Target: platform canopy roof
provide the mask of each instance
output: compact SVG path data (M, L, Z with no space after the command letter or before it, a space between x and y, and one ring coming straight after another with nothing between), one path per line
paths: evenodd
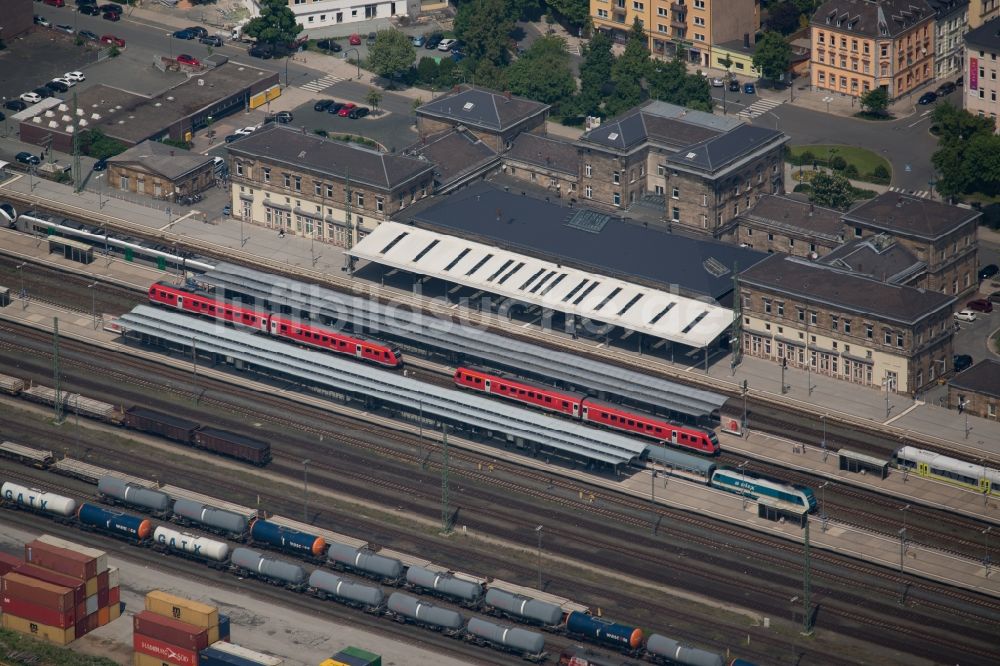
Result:
M733 313L727 308L600 274L592 273L476 242L394 222L384 222L348 252L355 257L510 298L516 301L620 327L697 348L706 347L731 325Z

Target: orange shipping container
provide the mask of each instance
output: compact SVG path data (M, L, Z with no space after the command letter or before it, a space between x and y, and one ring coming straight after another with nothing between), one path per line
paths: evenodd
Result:
M98 622L99 626L103 626L107 625L110 621L110 611L108 607L104 607L99 609L98 614Z
M75 632L72 627L65 629L39 624L26 619L5 613L2 618L2 626L6 629L33 636L60 645L66 645L75 640Z
M86 596L89 597L97 595L99 587L98 579L96 576L86 580Z
M133 666L182 666L182 665L168 660L139 652L134 652L133 662Z
M94 559L97 565L97 573L108 570L107 558L107 552L92 548L51 535L42 535L36 540L39 542L76 552Z
M85 584L81 581L72 577L64 574L30 564L25 563L15 569L16 573L55 585L69 588L74 590L74 603L78 605L84 603L86 599Z
M217 607L212 606L166 593L162 591L157 590L147 593L145 600L145 606L147 610L162 616L175 619L203 628L208 628L218 625L218 611Z
M121 616L122 610L122 604L116 603L109 607L110 617L110 621L112 622L116 620Z
M18 599L61 612L75 611L76 605L74 598L74 591L71 589L28 577L13 571L2 577L2 590L4 598Z

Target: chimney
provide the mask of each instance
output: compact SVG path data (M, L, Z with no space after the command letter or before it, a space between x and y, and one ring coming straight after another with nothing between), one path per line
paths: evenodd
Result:
M750 41L750 34L748 33L744 33L743 38L743 44L745 48L749 48L751 46Z

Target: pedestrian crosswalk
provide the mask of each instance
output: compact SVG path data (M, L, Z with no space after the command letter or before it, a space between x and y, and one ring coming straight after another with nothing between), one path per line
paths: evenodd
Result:
M755 118L781 105L783 100L768 99L762 98L754 102L749 106L739 112L739 115L748 118Z
M321 78L310 81L298 87L308 91L318 93L339 82L345 80L345 78L331 74L327 74Z
M927 198L931 198L931 192L924 190L907 190L907 189L894 186L891 186L887 189L891 192L895 192L908 194L916 197Z

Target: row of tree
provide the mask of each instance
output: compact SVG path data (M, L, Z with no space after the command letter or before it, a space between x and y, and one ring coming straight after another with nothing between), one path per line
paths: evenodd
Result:
M952 197L958 195L980 193L990 196L1000 195L1000 136L995 134L995 122L992 118L976 116L945 101L936 106L932 115L933 126L938 133L938 149L931 158L938 175L936 189L944 196Z

